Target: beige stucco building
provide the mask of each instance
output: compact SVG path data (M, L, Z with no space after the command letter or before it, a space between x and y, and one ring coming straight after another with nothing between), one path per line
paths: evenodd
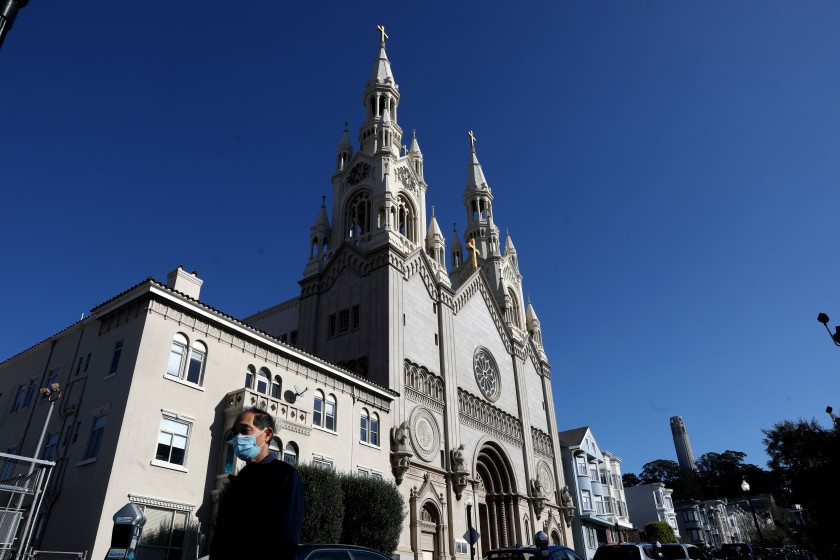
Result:
M244 404L261 404L282 419L276 447L286 458L395 480L406 501L407 516L396 556L403 558L468 558L466 503L473 502L473 522L481 534L477 554L496 547L532 542L534 532L544 530L552 543L573 545L570 503L560 503L565 480L561 464L550 366L543 348L540 323L530 302L525 303L517 250L508 234L502 247L490 190L470 135L463 201L467 218L463 246L456 231L447 244L433 213L427 211L423 156L416 136L407 149L397 120L400 94L385 50L384 35L363 93L364 117L355 151L346 129L336 152L331 205L323 204L310 231L310 254L302 276L300 295L239 321L199 302L201 280L179 268L166 285L149 279L93 309L88 318L0 365L4 396L21 384L42 386L55 371L66 392L48 431L57 437L59 466L42 543L67 549L93 549L93 556L104 556L112 514L128 500L145 506L163 523L201 522L204 534L212 518L214 495L234 465L225 438L233 416ZM0 421L5 447L32 454L43 407L33 402Z

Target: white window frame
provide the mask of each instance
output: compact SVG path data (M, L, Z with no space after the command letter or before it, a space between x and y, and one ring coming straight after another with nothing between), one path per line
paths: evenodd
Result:
M203 341L195 340L191 342L184 333L178 332L173 337L166 369L164 377L170 380L178 382L201 389L203 385L208 351L207 346ZM198 372L194 370L194 363L198 363ZM173 360L174 356L178 356L176 366Z
M592 496L590 491L585 489L580 490L581 498L581 511L594 511L593 508Z
M312 462L313 466L330 470L334 470L334 460L331 458L313 454Z
M163 412L156 441L156 445L154 458L151 463L152 465L186 471L186 467L188 456L193 421L180 415ZM179 463L171 460L176 438L181 438L184 440L183 447L183 462ZM169 438L169 455L167 459L158 458L158 446L166 442L160 441L168 436ZM186 433L179 433L172 430L173 425L178 425L183 427Z

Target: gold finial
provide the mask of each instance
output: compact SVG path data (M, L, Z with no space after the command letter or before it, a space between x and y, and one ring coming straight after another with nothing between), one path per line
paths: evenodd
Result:
M471 149L474 150L475 148L475 144L476 138L474 135L472 130L471 129L468 133L468 135L470 139L471 145Z
M385 29L383 25L377 25L377 29L380 33L381 37L380 42L380 44L384 46L385 40L386 39L390 37L385 33Z
M472 270L477 270L477 256L479 252L474 239L470 239L465 246L472 252L471 258Z

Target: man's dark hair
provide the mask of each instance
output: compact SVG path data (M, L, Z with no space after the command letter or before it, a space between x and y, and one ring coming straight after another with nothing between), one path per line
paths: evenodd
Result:
M255 407L250 407L243 410L237 418L237 423L245 413L254 413L253 425L263 430L270 427L272 431L276 433L275 421L271 415L261 408Z

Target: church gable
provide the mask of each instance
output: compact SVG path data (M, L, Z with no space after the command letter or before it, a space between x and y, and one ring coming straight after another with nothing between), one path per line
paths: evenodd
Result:
M496 328L500 339L505 346L507 352L512 354L513 350L510 338L510 334L499 311L494 298L485 278L482 273L474 274L472 279L467 282L458 289L453 299L454 303L454 311L457 315L464 307L468 303L478 294L480 294L492 322Z

